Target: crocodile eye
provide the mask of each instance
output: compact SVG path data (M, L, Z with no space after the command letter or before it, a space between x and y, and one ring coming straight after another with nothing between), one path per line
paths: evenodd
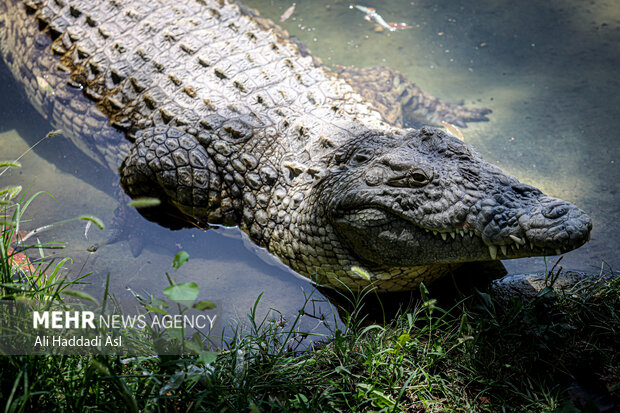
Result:
M414 169L409 175L409 181L412 186L422 186L427 184L430 182L430 178L425 171L424 171L420 169Z
M356 153L349 157L345 152L336 154L335 159L336 164L340 165L348 162L349 163L355 165L367 162L370 158L370 154L360 153Z
M357 164L363 163L368 161L369 159L370 161L370 155L365 153L358 153L354 154L351 160L352 160L352 163Z

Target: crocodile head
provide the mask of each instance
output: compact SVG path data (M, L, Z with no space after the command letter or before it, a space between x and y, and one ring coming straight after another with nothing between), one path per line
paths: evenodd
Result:
M329 159L328 176L323 182L322 200L326 206L326 215L341 243L361 260L384 267L404 267L516 258L528 256L560 254L579 247L588 240L592 222L585 213L569 202L547 196L534 187L523 184L482 159L472 147L435 128L404 131L400 136L385 136L370 134L349 142Z

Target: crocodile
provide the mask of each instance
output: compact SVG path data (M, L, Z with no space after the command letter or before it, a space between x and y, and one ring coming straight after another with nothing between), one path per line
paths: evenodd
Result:
M434 127L407 128L406 114L421 112L414 107L384 116L362 94L372 84L357 89L346 82L361 75L359 71L331 71L286 32L241 3L224 0L202 0L179 2L168 0L0 0L0 47L2 56L35 107L92 158L118 172L123 189L131 198L156 197L162 205L140 210L145 217L175 228L197 223L240 227L255 244L268 250L289 267L317 283L339 289L359 289L372 284L379 291L404 291L446 275L463 263L565 253L587 242L592 224L587 214L571 203L550 197L484 161L473 147ZM458 105L441 105L441 111L421 108L427 118L468 110ZM480 120L489 111L472 108L470 120ZM410 95L401 102L415 106ZM394 105L399 95L387 99ZM383 86L370 93L381 93Z

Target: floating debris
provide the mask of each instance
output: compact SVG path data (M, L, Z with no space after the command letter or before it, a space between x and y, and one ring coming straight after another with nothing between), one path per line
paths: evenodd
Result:
M463 142L465 142L465 140L463 135L459 128L454 125L444 121L441 121L440 124L445 127L448 133Z
M403 22L398 23L396 22L388 22L387 24L397 30L401 30L413 28L411 27L414 27Z
M294 3L281 15L280 20L280 22L283 22L290 18L293 13L294 13L295 9L296 3Z
M358 5L350 5L349 8L351 9L356 8L366 14L364 18L368 21L374 20L377 24L390 31L395 31L398 29L391 26L378 14L374 8L367 7Z
M92 224L92 222L91 221L87 221L84 232L85 239L89 240L88 239L88 233L90 228Z
M402 23L392 22L387 22L388 25L396 30L400 30L409 29L413 27L403 22ZM384 31L384 27L382 25L375 23L375 27L374 31L377 32L382 32Z

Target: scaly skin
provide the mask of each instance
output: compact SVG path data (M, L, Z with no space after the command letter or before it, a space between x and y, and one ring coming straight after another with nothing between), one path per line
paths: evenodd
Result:
M183 218L215 224L238 225L259 245L263 246L296 271L322 284L356 289L373 282L380 291L406 290L441 276L463 262L559 253L578 247L587 240L591 226L589 217L570 203L545 196L535 188L522 184L481 159L473 148L434 128L402 129L384 123L379 113L347 84L306 53L281 30L242 7L225 1L174 2L170 1L120 0L30 0L26 6L16 0L0 1L0 42L2 55L35 106L96 160L120 171L122 186L131 197L154 196L164 201L161 208L145 213L149 218L162 221L162 213L181 218L166 225L182 225ZM368 279L352 269L357 266L369 271Z

